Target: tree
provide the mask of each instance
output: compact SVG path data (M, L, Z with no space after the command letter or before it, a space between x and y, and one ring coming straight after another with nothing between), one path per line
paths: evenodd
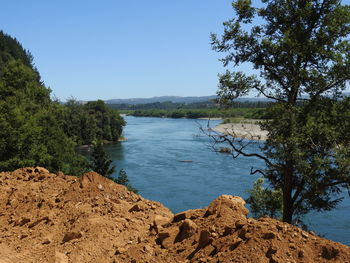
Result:
M111 166L112 162L113 161L109 159L107 154L103 147L103 145L101 141L96 141L98 142L95 142L92 148L92 158L90 166L91 169L101 175L113 180L112 176L111 176L115 171L116 166Z
M138 190L131 185L129 184L129 180L126 173L124 169L121 169L119 172L119 174L117 178L113 180L117 183L125 186L126 186L128 190L134 192L134 193L138 193Z
M274 101L274 105L270 107L271 120L262 123L260 127L268 131L268 139L261 147L261 152L250 153L247 148L251 142L224 135L218 135L217 142L228 142L233 149L233 157L240 155L259 158L265 161L266 169L252 170L252 173L261 173L275 190L282 189L283 197L283 221L291 223L294 216L302 215L313 209L320 211L334 208L342 199L335 197L341 190L350 186L350 139L345 129L349 129L349 99L343 99L342 93L350 79L350 6L341 4L341 0L262 0L260 7L253 7L250 0L236 0L232 5L236 15L234 19L224 23L224 33L220 39L212 33L212 49L226 54L222 60L225 67L232 63L234 67L244 64L251 65L254 70L260 73L259 77L255 75L248 76L241 72L232 72L228 70L220 76L218 94L221 103L230 102L238 97L253 91Z
M268 189L263 186L264 182L264 178L260 178L256 180L252 189L247 191L250 193L250 197L246 200L249 205L250 203L250 211L255 217L259 218L265 216L269 216L273 218L279 218L282 210L282 194L281 190L272 190Z
M86 167L83 157L76 153L74 149L75 145L73 141L65 135L60 125L59 110L59 106L54 103L50 100L50 91L39 81L40 77L36 71L22 63L20 60L9 60L0 75L0 144L0 171L7 171L27 166L43 166L53 172L62 171L68 174L78 175L85 171Z
M108 178L116 183L126 186L128 190L138 194L138 190L131 185L130 186L129 180L126 173L124 169L120 170L117 178L115 178L111 175L115 172L116 167L115 166L111 166L112 162L113 161L109 159L108 155L104 149L101 141L98 141L94 143L92 150L92 158L90 166L91 169L96 172L103 176Z

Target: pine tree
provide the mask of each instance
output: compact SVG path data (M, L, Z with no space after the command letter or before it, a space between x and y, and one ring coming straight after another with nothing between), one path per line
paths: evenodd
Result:
M103 147L102 141L98 141L93 144L92 151L92 159L90 164L90 168L101 175L106 177L110 179L113 179L111 175L115 172L116 167L112 165L112 161L108 156L106 152Z

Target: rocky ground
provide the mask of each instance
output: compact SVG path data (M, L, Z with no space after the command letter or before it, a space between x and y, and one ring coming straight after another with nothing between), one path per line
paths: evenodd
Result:
M264 130L261 130L260 126L255 122L249 122L249 120L245 120L247 122L233 123L220 124L213 128L212 130L219 133L232 136L235 137L247 139L252 140L260 140L265 141L267 138L268 133Z
M79 262L109 263L130 262L250 262L282 263L293 262L350 262L350 247L327 240L288 224L267 217L257 220L246 218L248 212L244 205L244 201L239 197L224 195L217 198L205 209L190 210L175 215L159 203L146 200L96 173L88 173L79 178L58 174L52 174L43 168L22 168L13 172L0 173L0 263L54 262L58 263Z

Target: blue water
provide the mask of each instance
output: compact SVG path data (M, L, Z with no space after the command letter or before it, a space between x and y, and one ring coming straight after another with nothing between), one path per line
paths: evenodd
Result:
M247 190L251 188L258 175L250 175L251 167L261 168L265 165L260 159L240 157L234 161L231 156L214 152L210 147L212 144L210 139L200 131L200 126L206 128L208 121L202 120L134 117L126 116L127 125L124 130L124 135L128 141L105 146L118 170L122 168L126 171L131 184L135 187L144 198L161 202L175 213L185 210L207 206L214 199L223 194L237 195L244 198L248 197ZM350 198L344 194L345 198L338 208L330 212L314 213L307 216L305 220L310 229L329 239L350 245ZM220 121L210 121L210 127L215 126ZM257 146L252 146L252 151L257 149ZM190 160L193 162L180 162L185 160Z

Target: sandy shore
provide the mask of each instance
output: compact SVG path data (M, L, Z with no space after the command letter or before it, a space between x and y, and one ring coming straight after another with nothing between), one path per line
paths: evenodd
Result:
M234 123L220 124L213 128L214 131L217 132L235 137L243 138L247 139L256 140L266 140L267 138L267 131L263 131L258 124L252 123L245 123L241 122L243 123Z

